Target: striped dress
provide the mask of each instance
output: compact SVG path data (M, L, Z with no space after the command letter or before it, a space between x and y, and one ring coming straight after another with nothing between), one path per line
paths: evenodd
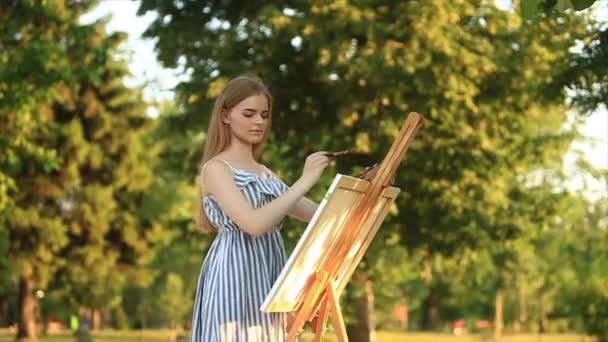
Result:
M201 201L210 223L216 228L218 232L204 260L198 282L193 312L191 336L191 342L234 341L283 341L285 337L285 315L281 313L265 313L260 311L261 305L281 271L285 262L285 254L283 242L280 232L282 223L274 227L270 232L258 237L253 237L239 228L223 211L212 195L201 196ZM249 171L236 168L224 161L232 170L235 183L252 207L256 208L264 205L285 192L288 188L286 184L266 168L267 173L263 176Z

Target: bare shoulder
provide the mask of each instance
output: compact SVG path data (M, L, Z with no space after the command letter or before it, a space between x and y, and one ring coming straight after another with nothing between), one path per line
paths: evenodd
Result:
M206 178L210 176L212 177L225 174L230 175L231 170L229 166L224 162L219 159L213 158L208 161L204 164L202 172L204 177Z
M202 168L200 177L202 180L202 186L201 190L204 195L213 194L217 190L224 186L233 181L232 178L232 171L228 165L222 161L218 159L211 159L204 164Z

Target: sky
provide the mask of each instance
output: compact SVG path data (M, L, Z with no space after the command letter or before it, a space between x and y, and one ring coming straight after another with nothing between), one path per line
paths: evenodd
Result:
M165 100L170 100L174 98L173 88L182 80L187 79L187 74L181 67L174 70L163 68L156 60L154 49L154 41L140 37L143 32L156 15L150 12L143 16L137 16L139 1L113 0L102 0L97 8L81 18L82 23L88 23L101 18L108 18L107 27L108 32L121 31L128 33L129 37L127 41L121 48L121 53L128 63L133 76L125 80L127 86L140 86L145 85L143 92L146 100L151 102ZM597 168L608 169L608 112L606 108L602 108L584 120L581 130L587 141L578 141L573 144L572 149L566 159L565 170L574 174L574 161L576 157L575 151L582 151L588 161ZM594 12L599 19L608 23L608 1L598 1L593 7ZM605 198L608 191L607 185L587 179L592 185L592 192ZM577 177L571 180L570 187L576 189L582 186L584 179ZM497 6L504 8L511 6L509 0L497 0ZM149 115L155 117L158 113L154 106L150 106L148 111Z

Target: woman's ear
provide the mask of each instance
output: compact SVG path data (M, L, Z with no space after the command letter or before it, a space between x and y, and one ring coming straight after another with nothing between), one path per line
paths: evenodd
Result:
M225 109L222 109L221 113L221 117L222 123L226 124L224 125L229 125L230 123L230 115L229 111Z

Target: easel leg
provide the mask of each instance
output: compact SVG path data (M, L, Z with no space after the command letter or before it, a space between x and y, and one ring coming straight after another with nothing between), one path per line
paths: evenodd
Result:
M340 342L348 342L348 339L344 322L340 306L334 289L335 285L333 281L328 282L327 287L326 293L327 299L331 313L333 323L336 334Z
M315 319L315 337L314 342L322 342L324 338L328 318L329 308L329 304L327 300L324 300L320 307L319 314Z
M300 334L305 323L314 313L314 308L307 306L301 307L289 321L287 328L287 342L294 342L299 334ZM321 271L317 272L315 280L303 301L305 303L314 303L316 298L320 296L327 285L328 279L327 272Z

